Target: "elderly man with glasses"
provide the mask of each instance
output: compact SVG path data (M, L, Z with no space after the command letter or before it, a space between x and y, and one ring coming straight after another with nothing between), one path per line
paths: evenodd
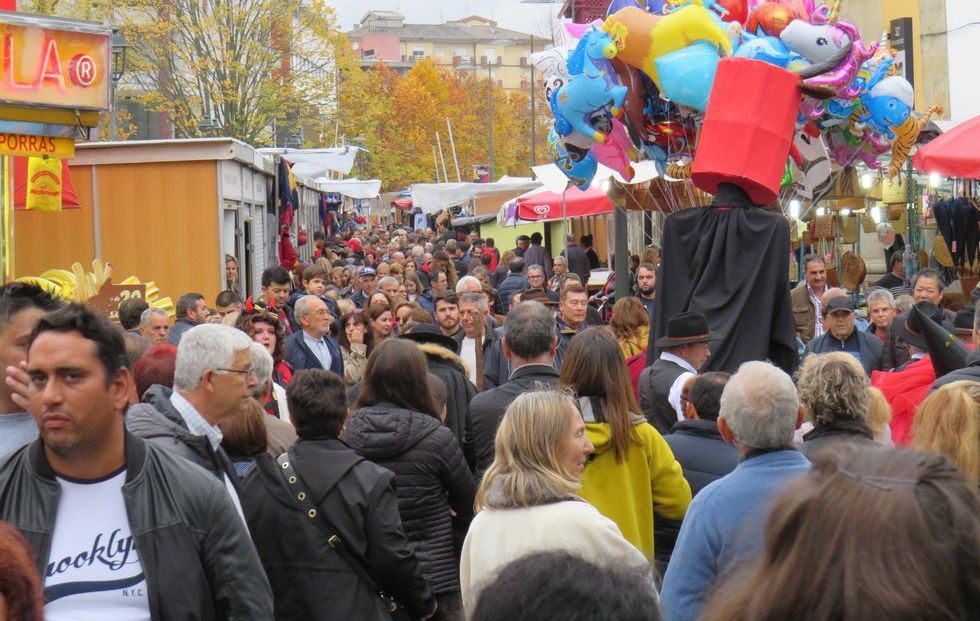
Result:
M251 396L250 392L258 383L252 362L251 341L244 332L219 324L204 324L188 330L181 339L176 356L173 387L158 385L151 386L143 395L143 403L131 407L126 414L126 425L130 432L187 459L211 472L223 482L240 514L241 508L235 483L237 479L232 463L221 446L222 433L218 426L219 421L242 413Z

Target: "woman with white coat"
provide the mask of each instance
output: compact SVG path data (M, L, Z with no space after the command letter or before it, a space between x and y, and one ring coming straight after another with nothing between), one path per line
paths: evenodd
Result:
M481 588L493 580L497 571L515 559L540 551L564 550L599 565L648 569L649 564L644 555L624 538L617 525L576 494L580 479L593 448L585 433L585 424L571 396L557 391L534 391L519 396L508 408L496 435L494 461L485 474L476 496L476 514L464 542L461 563L461 590L467 615L472 614Z

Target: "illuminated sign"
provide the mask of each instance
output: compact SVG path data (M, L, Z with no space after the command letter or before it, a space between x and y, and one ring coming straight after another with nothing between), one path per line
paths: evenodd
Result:
M74 139L68 138L12 134L0 132L0 155L37 156L47 156L68 159L74 158L75 148Z
M0 68L0 102L13 105L30 106L42 106L83 110L108 110L111 75L111 36L108 31L82 22L27 17L15 14L0 15L0 46L2 50L2 64Z

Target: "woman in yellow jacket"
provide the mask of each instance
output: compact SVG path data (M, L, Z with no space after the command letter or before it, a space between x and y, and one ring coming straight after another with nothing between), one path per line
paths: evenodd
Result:
M579 494L620 527L625 538L632 543L652 562L654 558L654 515L672 519L682 519L692 498L690 487L669 447L660 434L641 416L631 386L626 366L617 341L607 328L590 328L571 340L562 363L560 383L576 392L589 439L595 447L594 457L585 469Z

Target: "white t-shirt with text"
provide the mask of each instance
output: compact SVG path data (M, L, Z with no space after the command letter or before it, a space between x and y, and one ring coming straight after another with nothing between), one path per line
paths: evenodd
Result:
M150 617L146 583L127 517L122 491L127 472L123 470L99 481L85 482L57 478L61 491L48 565L44 575L45 615L46 621L148 621Z

